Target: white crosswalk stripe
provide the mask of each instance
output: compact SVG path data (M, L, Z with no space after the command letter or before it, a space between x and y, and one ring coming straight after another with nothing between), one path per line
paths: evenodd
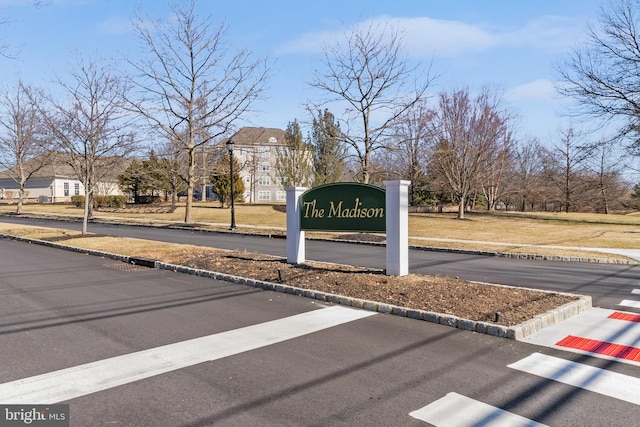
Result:
M561 358L538 353L534 353L507 366L512 369L592 392L636 405L640 405L640 378L622 374ZM545 426L540 423L521 416L456 393L452 392L445 396L409 414L414 418L424 421L438 427L468 427L481 425L490 427L525 426Z
M409 415L415 418L426 422L438 427L469 427L476 426L499 427L544 427L545 425L526 418L467 397L453 392L418 410L411 412Z
M638 405L640 405L640 379L599 368L539 353L535 353L527 357L507 366L511 368L566 384L577 387Z
M631 309L640 309L640 301L628 299L625 299L618 303L618 306L625 307ZM633 295L637 295L640 294L640 289L633 289L630 293Z
M626 300L623 300L617 305L631 308L640 308L640 301L630 300L624 299Z
M4 404L51 404L71 399L193 365L226 357L281 342L377 314L373 312L353 309L340 306L334 306L300 314L260 324L115 357L6 383L0 385L0 401Z

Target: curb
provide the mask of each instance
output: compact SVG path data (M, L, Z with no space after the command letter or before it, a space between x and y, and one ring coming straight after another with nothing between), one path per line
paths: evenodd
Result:
M309 289L252 279L156 261L155 268L240 284L261 289L300 296L325 302L344 305L366 310L409 318L503 338L519 340L538 331L586 311L592 307L592 297L572 294L562 294L581 297L576 301L568 303L548 312L540 314L525 322L511 326L500 325L488 322L469 320L456 316L410 308L323 292ZM536 290L542 292L546 291Z
M489 251L449 248L427 246L409 245L409 249L431 252L453 253L515 259L542 261L574 262L581 263L619 264L624 265L640 265L639 261L615 258L581 257L571 256L547 255L528 253L511 253L495 251ZM386 243L361 241L344 239L337 240L342 243L357 244L375 246L385 246ZM322 238L307 238L308 240L329 241L335 241L338 239Z
M145 258L127 256L94 250L78 248L44 240L1 234L1 238L36 244L59 249L112 259L131 264L230 282L265 290L289 294L331 303L349 306L360 309L425 321L468 331L504 338L518 340L588 310L592 307L592 297L573 294L562 295L580 296L579 300L565 304L553 310L536 316L531 319L519 324L511 326L500 325L488 322L470 320L451 315L403 307L394 305L307 289L276 283L269 282L173 264L166 263Z

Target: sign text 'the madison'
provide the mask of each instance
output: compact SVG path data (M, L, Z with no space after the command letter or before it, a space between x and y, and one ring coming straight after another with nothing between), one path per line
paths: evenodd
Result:
M386 227L385 218L385 189L374 185L358 183L334 183L313 188L302 194L300 201L301 230L349 231L370 232L385 232Z

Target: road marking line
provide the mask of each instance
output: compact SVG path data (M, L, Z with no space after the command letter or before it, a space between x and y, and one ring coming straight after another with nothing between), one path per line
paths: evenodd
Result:
M545 425L521 416L467 397L453 392L445 396L418 410L411 412L410 416L438 427L468 427L472 426L505 427L544 427Z
M634 289L630 292L633 294L640 294L640 289Z
M640 301L628 300L623 300L617 305L628 307L636 308L640 308Z
M622 359L634 361L640 361L640 348L636 347L618 344L610 342L574 336L569 335L555 344L558 346L571 348L591 353L599 354Z
M638 405L640 405L640 379L567 360L538 353L534 353L529 356L507 366L510 368L518 370L573 386Z
M51 404L71 399L200 363L219 359L281 342L349 322L375 315L374 312L334 306L238 329L119 356L14 381L0 384L0 401L4 404Z

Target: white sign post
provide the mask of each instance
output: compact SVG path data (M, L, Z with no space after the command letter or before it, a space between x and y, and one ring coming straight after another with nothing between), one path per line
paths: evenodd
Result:
M411 181L397 180L392 181L384 181L386 198L386 210L385 214L386 222L386 275L402 276L408 274L408 188Z
M287 262L290 264L300 264L305 262L305 232L301 230L301 216L299 200L301 195L307 190L303 187L285 187L286 195L286 228Z

